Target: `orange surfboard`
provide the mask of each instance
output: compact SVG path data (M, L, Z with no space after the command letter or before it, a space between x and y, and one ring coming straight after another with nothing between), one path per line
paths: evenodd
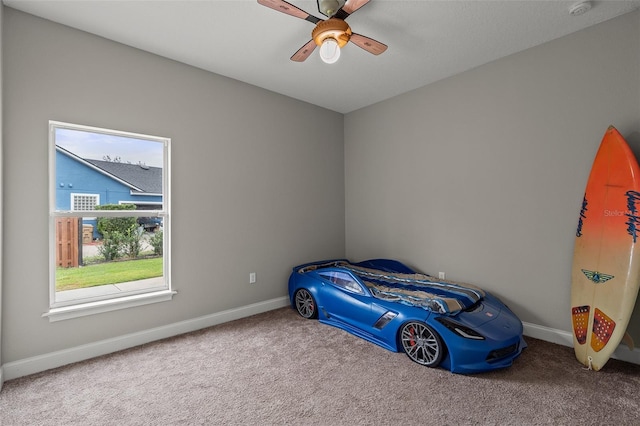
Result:
M587 184L577 227L574 251L572 274L571 307L574 346L576 358L587 367L597 371L603 367L623 339L635 304L640 284L640 169L637 161L622 135L611 125L605 133L593 164Z

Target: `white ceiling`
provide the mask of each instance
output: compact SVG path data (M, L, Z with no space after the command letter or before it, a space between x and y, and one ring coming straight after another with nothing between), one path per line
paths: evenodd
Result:
M624 1L591 1L592 9L581 16L570 16L569 8L580 1L507 0L491 1L372 0L346 19L353 31L387 44L388 50L377 57L350 43L343 48L340 60L330 66L321 61L316 50L305 62L297 63L288 59L311 38L312 23L260 6L256 0L209 0L187 1L131 0L127 1L99 0L2 0L7 6L169 58L339 112L347 113L514 53L543 43L640 8L640 0ZM315 0L288 0L292 4L321 19Z

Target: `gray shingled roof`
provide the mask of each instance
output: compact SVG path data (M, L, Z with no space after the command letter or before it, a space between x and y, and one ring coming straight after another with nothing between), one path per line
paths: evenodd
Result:
M103 161L101 160L83 159L87 162L124 181L140 189L145 193L162 194L162 168L158 167L142 166L135 164Z

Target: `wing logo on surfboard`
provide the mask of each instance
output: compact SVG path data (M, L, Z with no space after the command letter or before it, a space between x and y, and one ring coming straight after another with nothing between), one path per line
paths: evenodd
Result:
M604 283L615 277L613 275L605 274L602 273L597 271L592 271L584 269L580 269L588 279L593 282L599 284Z

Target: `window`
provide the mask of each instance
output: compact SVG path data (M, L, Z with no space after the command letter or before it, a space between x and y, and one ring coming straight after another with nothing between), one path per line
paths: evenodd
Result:
M45 316L54 321L172 299L173 293L170 283L170 139L166 138L59 122L49 121L50 235L50 307Z
M71 196L71 209L74 211L79 211L94 210L95 206L100 204L98 194L76 194L72 193Z
M339 287L351 292L360 294L364 294L362 287L358 284L352 276L347 273L343 272L334 271L320 272L319 275L328 280Z

